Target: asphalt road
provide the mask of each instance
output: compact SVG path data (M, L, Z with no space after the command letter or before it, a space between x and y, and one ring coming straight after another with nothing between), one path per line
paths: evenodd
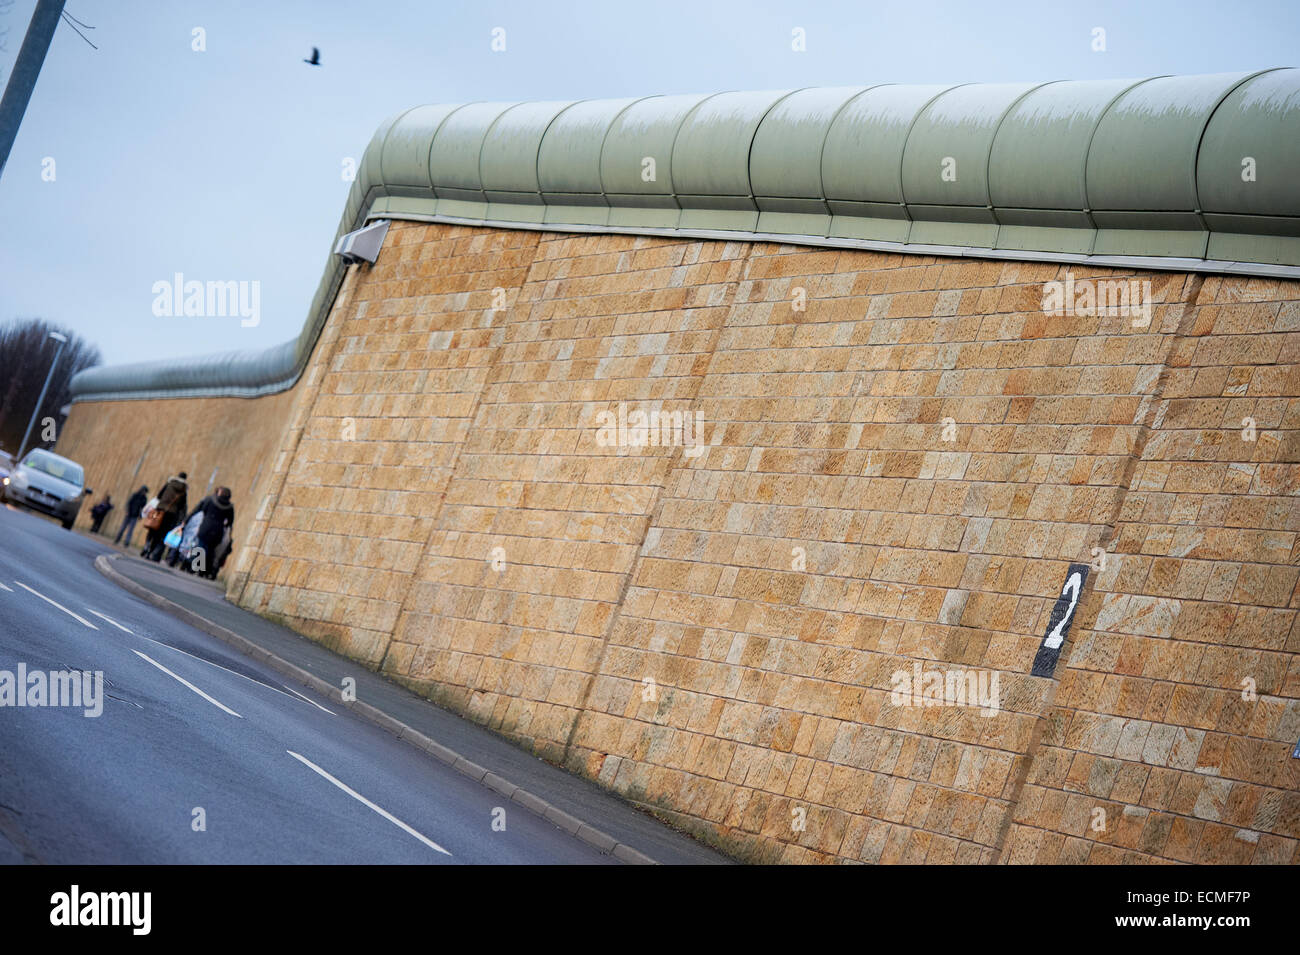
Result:
M618 863L518 805L311 692L288 687L278 674L118 588L93 568L94 558L110 549L40 516L6 506L0 510L0 682L5 671L103 671L102 715L86 716L83 708L0 706L0 863L92 864L363 863L583 863Z

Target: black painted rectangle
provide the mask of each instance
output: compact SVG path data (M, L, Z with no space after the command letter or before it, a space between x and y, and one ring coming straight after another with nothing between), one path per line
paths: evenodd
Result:
M1086 563L1070 564L1060 593L1050 615L1047 630L1034 660L1031 675L1049 678L1053 676L1064 641L1068 636L1090 568Z

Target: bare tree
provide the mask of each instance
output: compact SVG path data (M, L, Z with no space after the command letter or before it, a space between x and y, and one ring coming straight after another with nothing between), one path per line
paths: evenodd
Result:
M29 318L15 320L0 326L0 447L15 455L56 352L57 342L49 338L50 332L57 331L67 336L68 342L64 347L29 442L30 447L49 447L53 442L43 439L43 419L50 418L61 426L60 409L70 401L70 383L73 376L82 369L102 363L100 349L69 329L41 319Z

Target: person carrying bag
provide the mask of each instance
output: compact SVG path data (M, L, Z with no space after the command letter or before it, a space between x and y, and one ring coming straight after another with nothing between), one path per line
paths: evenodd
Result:
M141 556L158 562L162 556L164 548L163 540L172 527L176 526L187 512L187 474L182 471L178 475L171 477L164 483L153 508L148 510L142 520L148 531L145 548Z

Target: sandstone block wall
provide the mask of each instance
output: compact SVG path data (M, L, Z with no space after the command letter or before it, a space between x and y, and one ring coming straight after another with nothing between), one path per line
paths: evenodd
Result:
M424 228L393 230L383 264L359 283L330 320L332 334L296 446L292 448L279 498L269 514L265 540L250 560L248 581L239 598L248 607L291 622L296 628L372 665L382 659L424 552L502 333L493 320L492 289L507 289L512 299L521 286L536 245L536 234L483 230L450 230L422 243Z
M706 376L699 404L726 438L697 463L684 461L673 472L569 758L618 788L746 839L757 858L805 861L834 857L876 862L988 862L994 855L1050 681L1027 676L1069 563L1087 558L1114 517L1121 485L1189 283L1181 277L1162 279L1153 327L1135 331L1128 318L1042 317L1041 282L1057 277L1060 267L943 262L857 253L806 252L756 247ZM975 708L893 706L892 674L917 667L998 670L1003 707L992 717ZM639 684L648 673L666 687L658 703L643 701ZM808 293L805 312L790 306L799 287Z
M1095 577L1093 600L1068 659L1020 800L1007 847L1008 861L1056 863L1137 861L1275 863L1295 861L1300 825L1300 760L1290 757L1300 735L1300 629L1295 622L1300 601L1300 400L1300 309L1295 282L1206 278L1170 352L1159 404L1122 502L1109 566ZM1106 812L1104 829L1093 828L1098 807Z
M190 507L194 507L211 486L230 486L236 514L232 544L238 552L269 477L271 461L280 446L291 391L253 401L236 398L77 402L66 420L55 449L81 462L94 499L82 505L76 526L90 528L90 504L109 492L115 505L102 528L115 536L124 518L127 499L143 484L155 495L166 478L185 470L188 476ZM138 524L133 533L134 543L143 544L145 530Z
M234 462L266 461L257 513L230 577L229 597L329 644L751 860L936 862L1293 861L1300 832L1300 761L1289 758L1300 732L1298 430L1300 419L1300 284L691 240L549 234L395 222L376 266L351 270L303 382L275 398L77 404L59 449L117 478L130 463L112 445L155 435L152 415L123 418L121 409L178 406L249 428L222 452ZM1044 314L1044 282L1073 278L1150 281L1154 308L1145 324L1123 315ZM611 446L597 417L618 407L698 414L704 445ZM996 676L998 707L901 705L891 695L900 672ZM1070 563L1093 564L1053 679L1029 675Z
M690 409L743 267L743 247L701 242L646 243L632 238L545 237L511 308L500 315L499 350L468 436L384 668L449 704L559 760L590 685L676 449L669 446L631 450L599 443L596 410L652 404L670 413Z

